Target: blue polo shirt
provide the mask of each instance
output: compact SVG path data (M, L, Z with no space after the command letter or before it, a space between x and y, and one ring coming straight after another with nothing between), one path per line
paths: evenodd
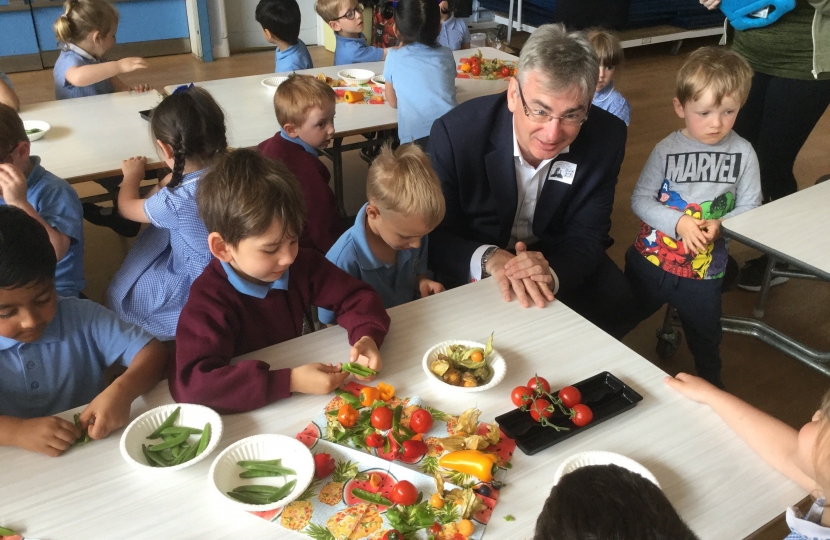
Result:
M343 37L335 32L336 45L334 59L334 66L366 62L382 61L384 58L384 49L368 45L365 37L362 33L356 38L351 38Z
M102 62L74 44L67 44L67 50L62 50L54 66L53 73L55 88L55 96L57 100L113 93L116 92L109 78L90 85L81 87L75 86L66 81L66 73L69 68L97 64Z
M412 43L397 49L390 49L385 63L383 75L387 83L392 83L397 98L398 118L398 135L402 145L429 135L433 122L457 106L455 85L456 67L452 51L442 46L429 46L418 43Z
M52 415L91 402L104 388L103 372L108 366L118 363L129 366L135 355L154 338L139 327L122 321L112 312L100 305L88 300L59 297L56 314L39 340L33 343L23 343L0 336L0 414L21 418L32 418Z
M302 40L298 40L298 42L284 51L276 50L275 57L275 72L279 73L284 72L292 72L297 70L310 69L314 67L308 49Z
M220 263L227 274L229 283L240 293L262 299L266 297L269 291L273 289L286 290L288 289L289 272L290 268L277 280L268 285L253 283L239 276L230 264L220 260Z
M83 231L83 208L77 193L66 181L49 172L42 167L38 156L30 156L30 163L34 166L27 178L27 199L41 218L53 228L69 237L70 245L66 255L57 263L55 283L59 295L78 297L85 286L83 263L84 240ZM0 204L7 204L0 196Z
M464 21L452 16L442 23L442 27L438 39L438 43L454 51L460 50L463 44L469 44L471 40L469 29Z
M372 286L380 296L386 309L409 302L420 297L417 287L417 276L427 274L427 236L423 237L419 248L398 251L396 264L385 263L372 252L366 236L366 203L355 217L355 224L344 233L326 254L326 258L346 272ZM335 324L336 320L334 313L328 310L318 309L319 320L325 324Z

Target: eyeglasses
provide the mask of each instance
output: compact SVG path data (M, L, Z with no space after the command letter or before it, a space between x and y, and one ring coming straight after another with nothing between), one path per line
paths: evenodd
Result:
M361 14L364 10L363 4L358 4L355 8L351 8L343 15L332 20L338 20L344 18L348 20L354 20L359 11Z
M577 111L558 117L553 116L543 110L530 111L523 95L519 81L516 79L519 95L523 104L524 112L530 120L536 123L546 123L556 119L563 125L575 127L583 124L588 118L588 111Z

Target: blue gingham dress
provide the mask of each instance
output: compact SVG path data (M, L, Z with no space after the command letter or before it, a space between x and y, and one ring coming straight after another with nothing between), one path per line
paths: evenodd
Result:
M202 272L212 257L207 244L208 232L199 216L195 199L195 191L200 178L206 169L184 175L181 183L174 189L163 188L144 202L144 210L151 224L137 239L107 290L107 299L110 308L124 320L139 325L161 341L174 340L179 316L188 297L191 284Z
M825 505L824 499L817 499L808 511L806 515L802 516L792 507L788 508L786 515L786 521L792 532L783 540L830 540L830 528L824 527L820 524Z

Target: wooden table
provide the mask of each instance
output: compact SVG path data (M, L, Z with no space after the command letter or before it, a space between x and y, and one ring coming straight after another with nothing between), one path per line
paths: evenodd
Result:
M763 463L710 409L687 400L663 384L665 373L558 302L540 310L503 302L494 280L486 280L389 310L393 324L382 351L385 364L381 379L396 386L398 395L421 396L427 404L446 411L459 412L474 405L482 410L482 422L513 408L508 395L514 386L525 383L534 372L547 377L555 389L608 369L645 397L634 409L529 458L517 450L504 488L484 537L489 540L531 538L536 518L551 487L553 472L566 457L583 450L609 450L638 460L656 476L672 504L703 540L743 538L805 496L804 490ZM11 448L0 448L0 522L31 537L56 540L179 538L308 538L228 507L208 485L207 472L215 456L233 442L256 433L297 434L322 408L331 396L298 395L251 413L224 416L224 437L213 455L191 467L169 475L148 475L129 466L119 454L120 429L105 440L72 449L58 459ZM495 346L507 360L507 378L495 388L479 394L453 394L425 377L421 365L423 353L432 345L447 338L483 340L495 330ZM349 348L343 328L334 327L247 355L281 366L296 366L309 361L337 362L346 359ZM149 408L172 401L164 382L133 404L132 419ZM517 519L511 523L503 519L510 513ZM60 416L70 418L72 410Z

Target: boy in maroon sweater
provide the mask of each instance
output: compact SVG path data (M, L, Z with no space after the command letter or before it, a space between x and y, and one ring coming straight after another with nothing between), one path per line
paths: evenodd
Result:
M267 362L246 359L230 366L231 358L302 335L308 325L311 305L334 310L339 325L347 329L351 348L350 360L380 371L382 363L378 349L388 331L390 320L377 293L370 286L346 274L314 250L297 247L305 212L300 186L285 166L248 150L236 150L221 158L202 179L195 195L201 216L209 232L208 245L215 258L194 282L178 323L175 372L169 380L170 392L177 401L204 404L222 413L236 413L256 409L296 392L326 394L341 385L348 375L337 365L317 363L272 370Z
M302 235L299 240L300 246L314 249L323 254L327 252L343 232L341 218L334 195L329 187L330 173L318 157L317 150L326 149L334 134L335 94L331 87L313 77L292 75L287 80L278 86L274 99L275 113L281 128L273 137L258 144L258 150L262 155L284 163L298 180L304 196L307 213Z

